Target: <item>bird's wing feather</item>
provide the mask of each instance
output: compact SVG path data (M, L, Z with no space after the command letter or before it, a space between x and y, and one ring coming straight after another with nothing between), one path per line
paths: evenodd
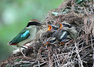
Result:
M67 37L69 33L67 31L63 30L62 31L60 35L59 34L58 40L60 40L60 41L64 39L66 39L66 37Z
M21 31L11 42L11 44L16 44L26 39L30 36L30 34L29 30L28 30L25 29Z

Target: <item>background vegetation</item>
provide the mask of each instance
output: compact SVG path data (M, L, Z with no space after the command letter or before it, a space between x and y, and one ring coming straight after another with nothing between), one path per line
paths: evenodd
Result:
M58 4L61 4L63 0L0 0L0 61L4 60L4 59L8 58L8 55L9 57L14 49L12 46L7 45L8 42L14 38L12 37L15 37L26 25L30 19L34 19L43 20L45 17L47 12L52 9L56 8L60 5Z

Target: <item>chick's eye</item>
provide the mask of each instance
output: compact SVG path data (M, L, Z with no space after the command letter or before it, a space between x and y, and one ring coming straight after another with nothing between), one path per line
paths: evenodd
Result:
M67 27L71 28L72 26L68 24L62 24L66 27Z

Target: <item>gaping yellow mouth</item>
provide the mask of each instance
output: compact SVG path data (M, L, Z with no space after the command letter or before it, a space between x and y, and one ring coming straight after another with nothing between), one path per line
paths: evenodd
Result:
M52 26L48 24L48 28L49 27L47 31L51 31L52 30Z

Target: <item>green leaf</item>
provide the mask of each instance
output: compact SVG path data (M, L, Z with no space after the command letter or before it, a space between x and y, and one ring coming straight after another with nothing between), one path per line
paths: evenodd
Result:
M22 60L21 59L17 59L14 61L18 62Z
M6 67L13 67L10 65L6 65Z

